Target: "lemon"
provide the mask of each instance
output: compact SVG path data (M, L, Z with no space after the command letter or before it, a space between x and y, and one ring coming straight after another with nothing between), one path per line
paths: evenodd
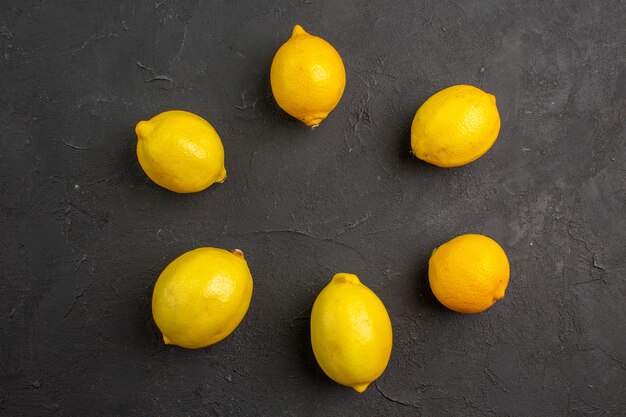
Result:
M445 89L431 96L418 110L413 121L411 131L411 143L414 154L422 160L441 167L454 167L464 165L477 159L487 152L496 141L500 128L500 120L495 97L475 87L467 85L456 85Z
M490 307L498 300L503 298L509 281L510 271L509 263L505 252L497 242L486 236L475 234L466 234L457 237L438 247L431 256L429 263L429 280L432 291L436 297L443 305L452 310L463 313L479 313Z
M251 299L253 283L251 274L241 251L235 250L231 252L217 248L203 247L185 253L174 260L163 270L154 287L152 301L152 309L153 317L162 334L165 343L193 349L205 347L220 341L229 335L239 324L247 312Z
M271 66L270 75L272 92L279 106L290 115L302 121L308 126L314 128L318 126L338 104L345 88L346 76L342 60L335 48L323 39L309 34L299 25L295 25L291 38L278 49Z
M224 167L224 151L222 143L217 133L210 123L193 113L177 110L171 110L159 114L148 121L140 121L136 126L135 130L138 138L137 147L137 155L141 166L150 179L162 187L178 193L190 193L203 190L216 182L223 182L226 177L226 171Z
M345 273L338 273L320 293L314 303L311 315L311 340L314 354L322 370L333 380L343 385L351 387L358 392L364 392L367 386L381 375L388 364L392 347L392 328L390 319L384 305L374 292L361 283L356 275Z

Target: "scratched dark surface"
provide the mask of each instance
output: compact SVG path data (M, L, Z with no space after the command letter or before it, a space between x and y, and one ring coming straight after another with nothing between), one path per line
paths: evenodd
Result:
M0 416L626 416L626 151L626 4L622 1L393 1L120 1L7 1L0 3L0 274ZM251 307L242 324L228 339L210 348L194 351L164 346L150 314L151 288L163 267L182 252L201 246L240 248L245 252L256 283ZM385 374L362 395L331 382L318 367L310 351L308 312L316 295L337 271L354 272L379 295L388 308L394 327L394 352ZM221 135L226 151L227 181L195 195L176 195L151 183L136 163L134 123L173 108L190 110L208 119ZM409 128L416 109L430 94L457 83L472 83L496 95L502 119L500 137L488 155L465 167L447 170L421 163L409 154ZM348 81L344 97L329 118L313 133L277 108L269 87L269 68L273 55L297 23L330 41L344 58ZM510 257L512 275L506 298L481 315L468 316L448 312L435 301L427 286L427 260L433 248L456 235L470 232L485 233L500 242Z

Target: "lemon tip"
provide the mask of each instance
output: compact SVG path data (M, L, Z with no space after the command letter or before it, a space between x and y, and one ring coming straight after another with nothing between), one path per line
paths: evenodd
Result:
M319 118L308 119L306 118L302 120L305 125L311 128L311 130L313 130L317 128L322 122L325 119L321 117L317 117Z
M366 390L369 385L369 383L364 383L366 384L358 384L351 387L357 392L360 393L362 393Z
M333 278L332 281L338 283L351 283L355 284L360 282L359 278L354 274L348 273L336 273Z
M220 183L224 183L227 177L227 172L225 168L221 171L221 172L216 181L216 182Z
M301 25L297 24L294 27L292 34L292 36L297 36L302 35L307 33L303 28Z
M139 121L135 127L135 131L139 139L146 137L149 134L152 129L152 124L148 121Z

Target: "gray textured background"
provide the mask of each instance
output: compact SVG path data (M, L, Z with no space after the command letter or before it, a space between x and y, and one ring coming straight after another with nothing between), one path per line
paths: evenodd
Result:
M368 1L42 1L8 1L0 3L0 235L0 415L5 416L535 416L583 416L626 415L626 261L626 128L626 4L622 1ZM151 289L161 269L180 253L202 245L244 249L256 282L252 305L241 326L226 340L208 349L193 351L164 346L150 316ZM386 373L361 396L328 380L316 364L310 349L307 317L316 294L338 270L354 272L383 299L394 324L394 350ZM177 195L152 184L137 165L134 123L171 108L188 109L210 120L224 141L228 181L196 195ZM503 126L494 148L479 161L457 169L438 169L409 155L409 125L418 106L435 91L457 83L470 83L496 95ZM274 52L289 36L295 22L332 43L344 58L348 80L343 101L314 133L276 108L269 86L269 68ZM484 314L467 316L445 311L429 292L425 267L432 248L467 231L487 234L501 243L510 257L512 275L506 298Z

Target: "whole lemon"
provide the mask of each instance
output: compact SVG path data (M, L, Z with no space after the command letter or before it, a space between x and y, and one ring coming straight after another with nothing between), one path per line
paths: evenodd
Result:
M500 120L495 97L475 87L467 85L456 85L438 92L425 101L418 110L413 121L411 131L411 143L414 154L420 159L441 167L454 167L464 165L477 159L487 152L496 141L500 128Z
M189 112L177 110L171 110L159 114L148 121L140 121L136 126L135 130L138 138L137 147L137 154L139 162L148 177L161 186L172 191L180 193L190 193L203 190L216 182L223 182L226 177L226 171L224 167L224 151L222 143L217 133L210 123L199 116Z
M343 61L335 48L323 39L309 34L299 25L295 25L291 38L279 48L272 62L270 74L272 92L279 106L290 115L302 121L308 126L314 128L318 126L336 106L342 96L345 87L346 77Z
M311 315L311 340L314 354L322 370L333 380L343 385L349 386L361 393L376 379L383 373L389 361L392 348L392 328L390 319L384 305L374 292L361 283L357 276L349 273L338 273L320 293L314 303Z
M510 271L509 263L505 252L497 242L487 236L476 234L466 234L457 237L438 247L431 256L429 263L429 280L432 291L436 297L443 305L452 310L463 313L479 313L490 307L498 300L503 298L509 281Z
M155 284L152 300L152 309L153 317L162 334L165 343L193 349L205 347L220 341L229 335L239 324L247 312L251 299L253 283L251 274L241 251L235 250L231 252L219 248L203 247L185 253L174 260L163 271Z

